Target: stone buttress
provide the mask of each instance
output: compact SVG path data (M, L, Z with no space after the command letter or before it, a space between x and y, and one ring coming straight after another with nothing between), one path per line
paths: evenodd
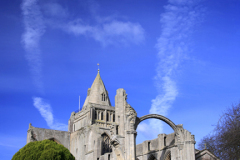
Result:
M87 92L87 96L81 110L76 112L72 112L68 124L68 131L60 131L33 127L30 123L27 135L27 143L40 140L49 139L63 145L70 150L71 153L75 156L76 160L196 160L194 159L201 160L209 156L213 160L217 160L219 159L206 149L201 151L195 149L195 141L194 136L181 125L176 125L169 119L161 115L153 114L146 115L141 117L137 117L137 112L127 102L127 95L125 90L121 88L116 91L115 102L115 107L111 105L108 93L102 80L99 71L98 72L96 78ZM137 127L141 122L150 118L154 118L165 122L173 129L173 133L167 135L165 134L159 134L156 139L144 141L143 143L136 145Z

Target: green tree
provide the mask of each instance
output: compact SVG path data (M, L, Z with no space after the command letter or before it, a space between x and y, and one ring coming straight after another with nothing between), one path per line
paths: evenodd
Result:
M220 118L212 133L206 136L200 141L199 145L199 149L205 149L205 143L208 150L209 150L222 160L240 160L240 104L236 105L233 105L224 112Z
M39 141L31 142L26 145L17 152L12 158L12 160L75 160L74 156L71 154L69 150L62 145L50 140L42 140L44 141Z

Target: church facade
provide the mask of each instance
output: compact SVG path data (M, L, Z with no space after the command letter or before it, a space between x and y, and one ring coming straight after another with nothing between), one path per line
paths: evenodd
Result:
M153 114L149 114L142 117L138 117L136 111L127 102L127 95L125 90L121 88L116 91L115 102L115 106L111 105L108 93L98 71L98 73L91 87L87 92L87 96L81 111L77 112L72 112L68 124L68 131L62 131L33 127L30 123L27 135L27 143L34 141L38 141L48 139L55 141L63 145L70 150L71 153L75 156L76 160L196 160L219 160L215 156L206 149L201 151L195 149L195 137L181 125L176 125L169 119L161 115ZM137 134L136 130L139 123L150 118L155 118L165 122L175 131L171 134L159 134L156 139L144 141L143 143L136 145L136 138Z

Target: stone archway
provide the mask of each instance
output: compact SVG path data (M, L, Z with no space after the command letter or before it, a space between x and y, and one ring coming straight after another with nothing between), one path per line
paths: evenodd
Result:
M191 160L195 158L194 146L195 142L194 136L188 131L184 129L182 125L176 125L169 119L161 115L155 114L150 114L140 117L136 117L135 126L135 131L140 123L141 122L147 119L153 118L158 119L165 122L166 123L174 130L175 138L175 151L177 150L177 152L176 152L171 153L171 151L166 153L164 156L164 160L170 160L174 157L177 157L182 160ZM135 147L136 145L136 140L135 142Z
M155 114L149 114L144 116L143 116L139 118L137 117L135 125L135 129L137 129L137 127L139 124L141 122L147 119L153 118L158 119L165 122L166 123L174 130L175 133L177 131L177 127L172 121L165 117L161 115Z
M179 131L178 130L178 126L174 124L171 120L161 115L155 114L149 114L144 116L143 116L139 118L140 117L136 117L135 127L135 131L136 130L139 124L143 121L147 119L153 118L156 119L163 121L169 125L174 131L176 135L177 135ZM165 159L163 160L171 160L171 152L168 152L166 156L165 154ZM156 158L152 155L151 154L148 158L148 160L156 160ZM136 146L136 142L135 140L135 144Z

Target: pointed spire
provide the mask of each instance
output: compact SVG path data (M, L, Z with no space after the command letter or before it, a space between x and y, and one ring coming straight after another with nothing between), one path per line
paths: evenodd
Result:
M93 103L103 105L111 106L110 100L108 96L108 93L102 80L100 76L99 70L98 68L98 72L96 77L90 89L88 89L88 94L84 104L85 107L88 103Z

